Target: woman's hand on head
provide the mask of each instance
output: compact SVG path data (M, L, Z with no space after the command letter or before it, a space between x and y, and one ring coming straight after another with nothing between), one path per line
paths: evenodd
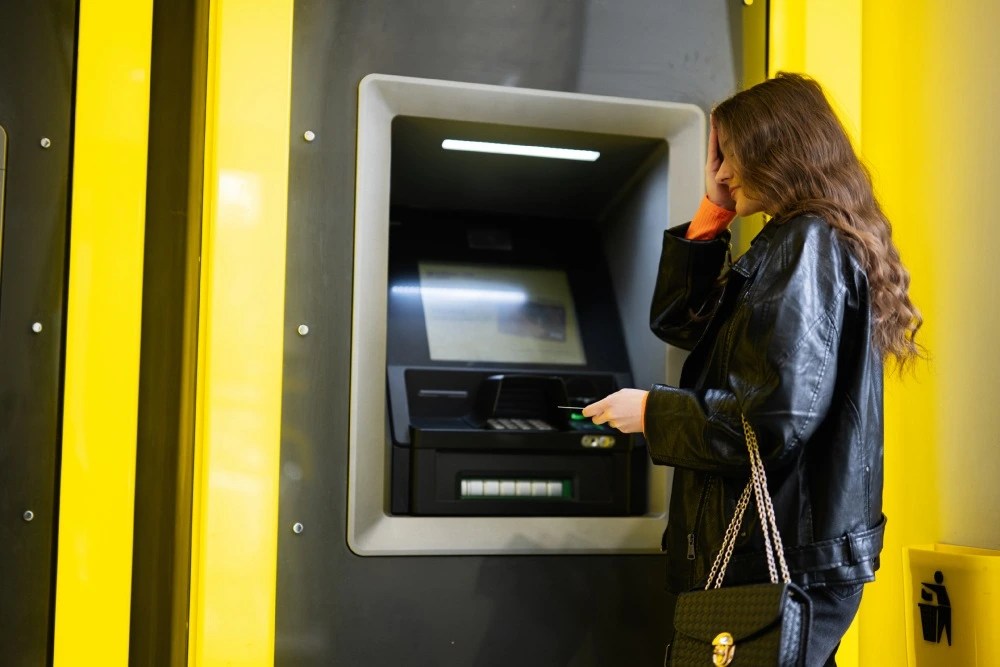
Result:
M622 389L602 399L584 407L582 414L586 417L591 417L595 424L607 423L612 427L624 433L643 433L643 415L647 391L636 389Z
M712 118L710 129L705 170L706 184L706 193L710 201L717 206L733 211L736 209L736 203L730 194L728 186L717 182L716 177L722 165L723 157L714 120Z

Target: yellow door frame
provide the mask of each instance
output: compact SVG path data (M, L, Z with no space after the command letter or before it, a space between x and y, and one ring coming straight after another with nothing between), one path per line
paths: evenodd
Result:
M147 159L152 0L80 0L79 9L65 361L53 661L55 666L124 665L128 662L138 383Z
M287 216L293 0L217 1L210 2L206 115L202 260L194 462L189 665L273 665L284 318L285 253Z

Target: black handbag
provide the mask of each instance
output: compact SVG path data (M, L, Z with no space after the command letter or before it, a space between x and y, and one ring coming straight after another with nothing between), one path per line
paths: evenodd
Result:
M709 575L705 590L683 593L678 596L674 619L674 638L668 649L666 665L677 667L714 665L740 667L804 667L811 618L810 601L800 588L791 582L758 448L755 434L744 416L743 423L751 466L750 480L742 494ZM721 586L751 494L753 494L763 532L771 583L725 587Z

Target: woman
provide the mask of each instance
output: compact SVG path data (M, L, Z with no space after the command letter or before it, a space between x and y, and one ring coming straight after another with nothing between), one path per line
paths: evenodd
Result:
M626 388L586 407L584 414L626 432L644 432L653 462L675 467L664 547L668 556L668 588L674 593L702 587L750 471L740 413L756 432L792 579L811 597L813 615L807 664L833 666L836 647L857 612L864 583L874 580L885 522L881 509L883 477L883 362L892 358L902 366L919 356L913 337L923 321L908 297L909 276L892 241L890 226L874 196L870 179L818 84L803 75L781 74L723 101L713 112L706 168L706 198L692 223L666 231L651 311L652 331L666 342L690 350L678 387L655 385L649 392ZM725 585L768 581L762 535L753 511L748 511L726 576ZM729 221L761 211L771 217L744 255L728 267Z

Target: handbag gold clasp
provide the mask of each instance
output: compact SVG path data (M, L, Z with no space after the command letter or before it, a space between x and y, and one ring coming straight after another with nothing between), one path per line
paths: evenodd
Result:
M735 644L733 636L727 632L722 632L715 637L712 642L713 647L713 665L720 667L726 667L732 662L735 651Z

